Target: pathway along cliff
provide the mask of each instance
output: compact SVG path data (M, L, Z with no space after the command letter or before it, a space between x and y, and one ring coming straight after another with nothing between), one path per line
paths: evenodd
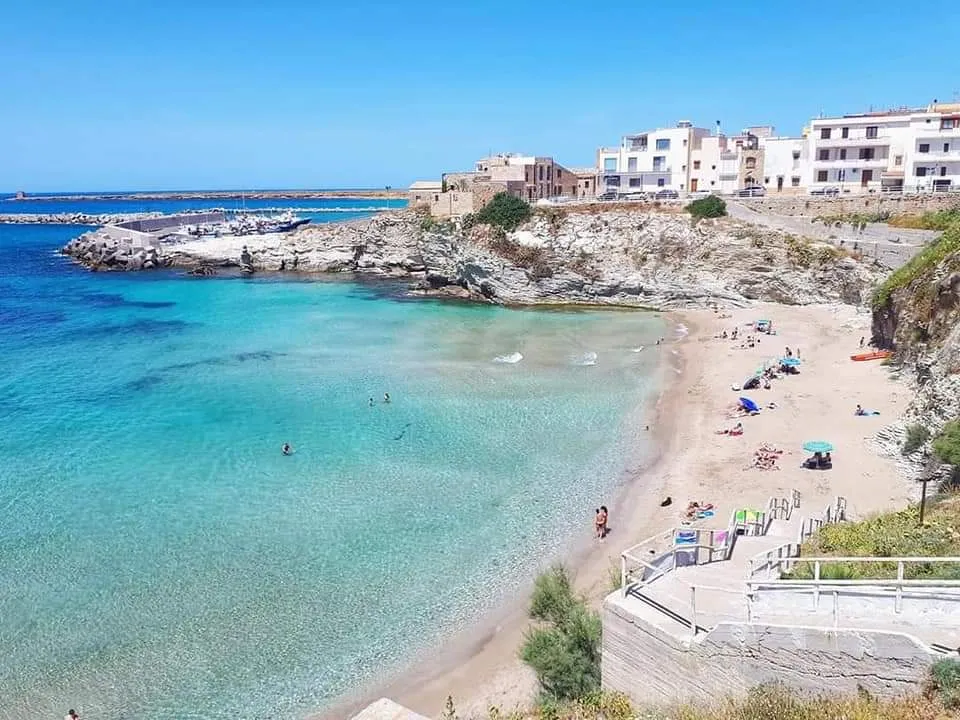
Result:
M860 304L882 272L871 262L827 244L725 218L694 223L680 208L587 206L569 210L537 210L529 221L513 232L483 225L466 229L451 223L441 223L412 210L382 213L365 220L311 226L289 234L201 239L158 244L148 249L137 249L94 230L72 241L62 250L92 270L135 270L155 268L182 268L198 274L212 274L223 268L239 268L241 253L248 249L250 265L255 272L348 273L411 279L411 293L452 296L502 304L567 304L614 305L666 309L718 304L739 306L755 300L792 304L841 302Z

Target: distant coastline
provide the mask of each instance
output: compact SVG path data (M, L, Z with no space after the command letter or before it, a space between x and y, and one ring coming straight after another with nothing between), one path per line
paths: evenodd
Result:
M341 189L319 190L267 190L245 191L234 190L216 191L187 191L79 193L67 194L48 193L35 195L26 193L21 196L11 197L4 200L10 202L108 200L128 200L132 201L153 200L210 200L214 199L235 200L245 199L252 200L275 199L321 199L328 198L361 199L377 198L392 199L407 199L407 193L404 189Z

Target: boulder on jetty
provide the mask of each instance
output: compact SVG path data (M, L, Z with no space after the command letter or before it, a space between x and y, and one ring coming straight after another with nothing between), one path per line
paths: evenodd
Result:
M842 302L860 303L882 272L876 266L832 245L724 218L692 222L690 216L678 209L644 206L593 206L535 211L531 219L512 233L487 226L465 228L459 224L432 220L413 210L387 212L359 221L312 225L287 234L202 239L157 244L150 255L112 245L105 248L94 232L69 244L64 251L92 269L146 269L150 267L244 267L257 272L346 273L410 279L413 294L465 297L500 304L550 304L573 303L633 306L665 309L714 305L744 305L753 300L798 304Z

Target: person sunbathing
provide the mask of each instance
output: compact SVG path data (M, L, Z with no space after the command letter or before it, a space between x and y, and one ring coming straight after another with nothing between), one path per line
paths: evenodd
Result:
M855 415L858 416L862 416L867 414L860 404L856 405Z

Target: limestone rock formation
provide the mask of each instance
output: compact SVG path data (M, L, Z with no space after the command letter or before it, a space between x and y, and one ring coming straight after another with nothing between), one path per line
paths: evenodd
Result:
M654 208L638 209L587 207L568 211L555 209L536 213L528 223L511 234L486 226L465 229L450 223L437 223L408 210L381 214L357 222L312 225L288 235L207 239L158 245L138 260L140 252L107 242L92 232L70 243L64 251L93 269L138 269L148 267L237 267L243 244L250 248L240 263L258 271L292 271L312 273L353 273L410 279L413 293L453 295L502 304L541 304L574 303L637 306L666 309L718 304L742 305L756 299L793 304L833 302L860 303L880 274L876 268L828 245L726 219L694 222L685 213Z

